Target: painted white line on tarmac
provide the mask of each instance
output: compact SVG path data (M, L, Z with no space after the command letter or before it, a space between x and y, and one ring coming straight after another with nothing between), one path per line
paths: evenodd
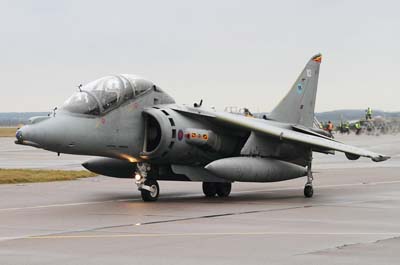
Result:
M132 234L134 233L126 234L109 234L77 235L58 235L36 236L25 237L24 239L70 239L111 238L128 238L161 237L188 237L211 236L274 236L278 235L309 236L379 236L400 237L400 232L284 232L261 231L259 232L208 232L202 233L166 233L164 234L160 233Z
M0 242L3 241L12 240L21 239L28 238L26 237L20 236L22 237L0 237Z
M129 199L113 200L97 201L79 202L75 203L55 204L46 205L30 206L22 207L6 208L0 209L0 212L13 211L21 210L38 209L48 208L59 207L78 206L85 205L101 204L105 203L116 202L120 202L137 201L142 200L138 198L136 199Z

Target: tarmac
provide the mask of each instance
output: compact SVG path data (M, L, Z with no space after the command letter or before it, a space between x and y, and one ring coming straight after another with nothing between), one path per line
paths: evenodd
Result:
M234 183L230 198L205 198L201 191L201 183L179 182L160 182L161 193L159 201L154 203L143 203L132 180L110 178L101 176L73 181L9 185L0 185L0 264L175 264L399 264L400 250L400 136L337 136L341 141L393 156L391 160L377 164L367 159L348 161L341 152L336 155L316 155L314 161L314 197L308 199L303 197L304 178L278 183ZM40 150L14 145L11 138L0 138L0 167L20 167L78 169L86 157L57 155Z

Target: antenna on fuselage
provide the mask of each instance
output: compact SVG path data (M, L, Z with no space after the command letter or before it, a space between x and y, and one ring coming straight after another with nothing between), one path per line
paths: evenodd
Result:
M78 88L79 92L82 92L82 86L84 85L80 84L79 83Z
M199 103L194 103L194 106L195 108L200 107L202 106L203 100L201 99Z

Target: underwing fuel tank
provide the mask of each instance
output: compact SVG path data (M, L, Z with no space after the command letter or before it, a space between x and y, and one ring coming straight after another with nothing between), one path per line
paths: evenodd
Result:
M233 157L217 160L212 162L205 167L208 170L219 177L232 181L251 182L271 182L282 181L302 177L307 174L306 168L287 162L275 159L267 158L245 157Z

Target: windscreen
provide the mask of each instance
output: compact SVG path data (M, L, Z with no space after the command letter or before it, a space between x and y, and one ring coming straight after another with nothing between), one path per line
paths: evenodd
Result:
M84 114L99 115L100 111L100 109L97 102L95 98L89 94L85 92L77 92L67 99L61 108L68 111L74 113Z
M145 93L147 91L152 88L152 83L130 75L119 75L117 76L109 76L98 79L80 87L80 91L71 96L63 105L62 109L73 113L97 115L101 113L106 112L118 106L124 102Z

